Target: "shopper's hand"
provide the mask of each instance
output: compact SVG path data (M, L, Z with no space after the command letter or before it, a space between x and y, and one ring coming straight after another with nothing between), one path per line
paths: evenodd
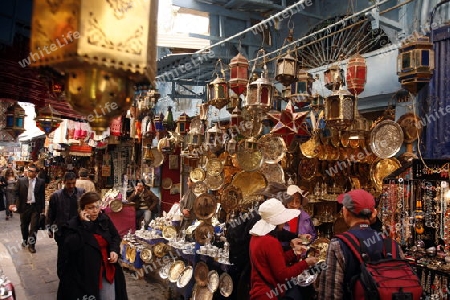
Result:
M183 208L182 213L184 217L190 217L190 211L188 209L184 209Z
M81 210L79 215L81 219L82 220L87 221L91 221L90 219L90 215L91 214L87 213L87 211L83 210Z
M318 258L316 257L308 257L306 258L305 259L305 260L309 267L310 266L314 265L318 262Z
M111 251L110 253L110 257L108 259L110 263L116 263L118 260L118 254L115 252Z

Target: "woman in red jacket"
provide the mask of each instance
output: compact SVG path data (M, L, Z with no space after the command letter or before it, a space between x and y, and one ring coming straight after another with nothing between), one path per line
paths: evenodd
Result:
M254 300L267 299L277 299L277 297L284 296L284 299L299 299L300 295L298 291L297 282L297 276L319 261L314 257L309 257L299 262L300 256L295 255L297 253L301 254L303 247L300 239L295 239L291 241L291 249L285 252L277 238L277 233L281 231L285 223L299 215L300 211L296 209L286 209L279 199L271 198L262 203L259 209L261 220L256 223L250 231L251 236L250 245L250 260L252 265L250 299Z

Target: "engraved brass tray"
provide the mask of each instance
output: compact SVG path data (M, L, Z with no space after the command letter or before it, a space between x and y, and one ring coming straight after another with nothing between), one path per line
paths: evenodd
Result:
M318 161L317 159L302 159L299 163L298 169L298 173L301 178L308 181L314 178L314 177L316 173Z
M198 261L195 267L194 273L194 277L197 285L201 286L203 287L208 285L208 277L209 269L208 265L204 262L202 261Z
M153 156L153 160L148 164L150 168L151 167L158 167L163 164L164 160L164 158L163 154L159 151L157 147L152 147L151 150Z
M205 179L204 182L207 185L210 190L214 191L218 190L223 186L224 182L224 174L222 173L218 173L220 174L213 175L207 174Z
M173 283L177 282L179 277L185 268L185 264L182 260L178 260L174 262L170 268L168 273L168 277L169 281Z
M177 282L177 286L178 288L182 288L186 286L189 282L191 279L193 275L193 267L191 266L187 266L180 275Z
M195 187L193 191L195 193L193 194L199 195L207 192L208 188L208 186L202 181L200 181L195 183Z
M238 188L231 184L228 184L223 190L221 194L220 202L221 206L227 213L231 212L231 210L235 209L242 201L243 197L240 188Z
M268 164L264 163L261 167L260 172L263 173L266 178L267 182L279 182L277 183L285 182L284 170L280 164Z
M258 148L261 152L265 163L270 164L276 164L283 159L286 153L286 145L282 137L271 134L267 134L263 136L258 140Z
M242 171L237 173L233 179L232 185L240 189L241 190L244 202L250 202L257 199L257 192L266 189L267 183L265 176L261 172L257 171Z
M168 246L164 243L163 242L159 242L153 247L153 251L156 257L162 258L166 254L168 250Z
M383 159L389 158L395 155L400 149L403 143L404 138L403 131L399 124L394 121L390 120L384 120L375 126L372 130L370 136L370 147L373 153L379 157Z
M407 113L403 115L397 120L397 122L403 130L404 136L404 142L407 143L413 143L419 137L420 137L423 127L419 118L416 114L412 113Z
M371 166L371 178L374 184L377 191L380 192L382 191L383 181L385 177L386 177L396 170L401 167L401 165L399 161L395 158L386 158L388 159L383 159L378 161Z
M219 284L219 286L220 294L225 297L229 297L232 294L233 290L233 281L231 277L228 273L225 272L220 275Z
M309 140L305 142L300 144L300 149L303 155L308 158L313 158L317 157L319 153L318 150L319 143L319 139L317 135L313 135Z
M238 151L236 156L238 164L241 169L245 171L253 171L259 169L263 161L263 156L261 151L259 150L241 149L243 150Z
M208 289L213 293L216 291L219 286L220 280L220 278L217 272L218 271L212 270L208 273Z
M162 236L166 239L172 239L176 237L177 236L177 232L175 227L173 226L165 226L162 232Z
M152 251L149 249L146 248L142 249L140 253L140 257L144 263L149 263L151 261L152 257Z
M214 176L218 175L221 173L222 173L223 168L223 164L221 160L218 158L212 157L214 158L208 158L206 165L206 171L207 175Z
M191 171L190 172L189 176L192 181L195 182L202 181L204 180L206 175L204 170L201 168L196 168Z
M202 220L211 218L214 214L217 206L217 202L215 198L212 194L204 193L203 193L196 198L194 202L193 208L196 218Z
M200 245L204 245L207 240L211 240L214 236L214 228L212 225L202 222L195 230L195 239Z
M212 300L213 298L213 294L209 289L207 286L204 286L194 285L192 296L192 300Z
M109 205L111 210L112 211L116 213L121 211L123 207L123 204L121 200L115 200L111 201Z

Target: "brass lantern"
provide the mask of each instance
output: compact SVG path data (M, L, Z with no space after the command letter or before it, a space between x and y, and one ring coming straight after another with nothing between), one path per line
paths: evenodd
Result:
M156 74L156 37L158 0L140 1L129 1L127 6L115 5L110 1L73 0L57 1L33 0L33 5L31 41L32 67L49 66L66 75L67 84L65 89L67 100L72 106L74 110L87 117L92 129L98 133L106 129L113 118L120 115L128 109L131 103L128 98L133 94L131 80L142 80L144 76L154 83Z
M416 94L423 86L429 82L433 74L434 66L434 54L432 41L431 43L428 37L415 33L414 37L402 43L402 45L399 49L399 54L397 60L397 72L401 86L413 94Z
M297 70L297 59L290 55L290 53L288 53L282 57L278 59L277 64L277 74L275 78L276 80L285 86L288 86L296 80Z
M310 108L314 111L316 111L323 110L325 106L325 98L319 94L314 94L311 99Z
M272 107L274 86L272 82L268 77L268 72L267 67L268 66L264 65L264 71L258 79L250 83L248 86L247 94L243 103L243 108L247 108L253 112L264 112L268 111Z
M227 104L229 100L229 91L228 84L224 78L219 78L221 77L217 76L216 79L208 84L208 94L209 104L216 107L218 109L220 109L227 105Z
M325 103L325 119L327 124L330 128L334 128L339 130L343 130L352 124L355 118L356 104L356 100L355 96L351 94L346 90L342 88L335 92L330 96L326 98Z
M296 82L292 83L291 88L291 94L290 98L294 104L298 106L298 107L302 107L307 104L311 102L313 82L315 81L311 73L309 73L304 69L299 69L297 73L297 77Z
M234 57L232 58L229 65L230 73L230 78L229 83L230 89L238 95L238 96L244 93L246 90L248 82L248 68L249 64L247 59L240 52Z
M242 121L243 120L242 115L242 113L239 107L235 107L235 108L232 112L230 118L230 125L233 127L238 127Z
M348 91L354 95L358 95L364 91L364 89L367 77L367 66L365 62L365 58L360 55L361 54L356 54L349 59L347 67L346 84Z
M182 135L186 135L189 130L190 120L189 116L185 113L182 113L176 123L177 123L177 132Z
M359 111L356 110L355 119L353 123L349 126L347 130L349 134L348 133L349 144L351 148L365 147L364 143L365 139L365 137L367 132L370 131L371 126L371 122L370 121L359 114Z
M231 139L229 139L226 145L226 151L231 155L235 153L236 153L237 147L237 141L233 138L235 137L231 137Z
M24 125L25 111L20 105L20 104L16 102L15 104L9 107L8 108L6 112L6 124L4 128L2 128L6 131L15 139L21 134L25 131Z
M337 65L331 65L324 73L325 83L325 87L331 91L335 91L339 89L340 87L344 85L343 74L343 70Z
M216 151L220 149L223 145L223 131L219 128L218 123L215 123L212 127L207 130L206 137L206 143L208 147L208 149L212 151Z
M36 126L40 129L45 132L46 135L48 135L56 129L57 129L62 121L61 117L61 113L57 111L50 105L46 105L46 106L38 111L35 119L36 123Z
M157 89L152 89L148 91L147 90L148 104L147 109L151 109L155 107L161 95L158 91Z
M231 114L234 109L239 106L240 106L240 100L238 95L233 93L230 97L229 102L228 102L226 110Z

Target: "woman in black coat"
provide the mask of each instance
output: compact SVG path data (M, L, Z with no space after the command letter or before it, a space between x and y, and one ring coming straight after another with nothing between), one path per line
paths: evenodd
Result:
M128 300L125 279L121 266L117 263L120 251L120 245L121 239L117 230L108 216L100 213L99 206L101 198L96 192L91 192L83 194L79 201L79 216L73 218L63 227L61 247L57 273L60 280L57 298L59 300L93 299L108 300Z

